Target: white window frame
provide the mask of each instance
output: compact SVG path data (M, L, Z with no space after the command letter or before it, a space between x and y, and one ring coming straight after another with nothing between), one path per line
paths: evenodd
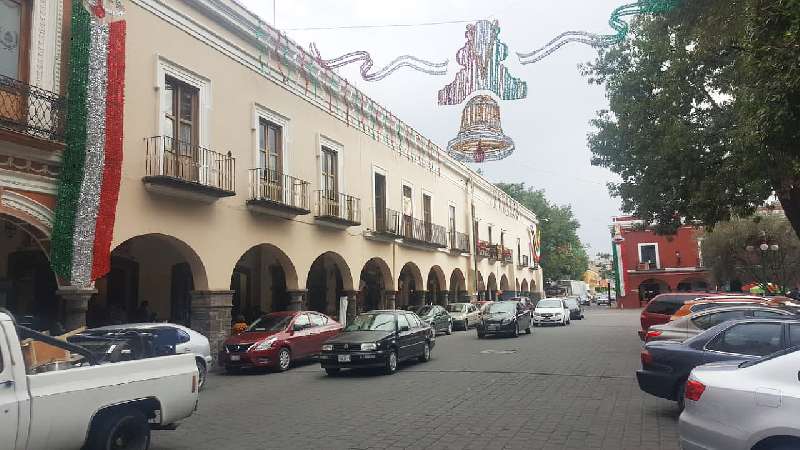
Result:
M374 229L377 229L377 215L375 197L375 175L378 174L383 176L385 181L385 194L386 198L385 200L387 209L391 209L389 202L389 197L388 193L390 192L387 171L383 168L376 165L372 165L371 174L371 192L370 199L372 207L373 225Z
M420 216L421 214L420 220L424 221L424 197L427 196L430 198L431 208L431 216L430 220L432 224L436 223L434 219L435 211L434 201L435 201L433 193L422 187L421 192L421 204L420 202L421 211Z
M251 131L253 136L252 143L252 168L260 168L259 143L259 139L258 132L261 119L271 122L281 127L281 169L284 174L290 174L288 152L290 137L290 125L291 119L258 103L253 103L253 110Z
M656 268L659 269L661 268L660 257L659 247L658 243L652 242L647 243L639 243L637 248L638 252L638 259L640 264L642 264L646 261L642 261L642 247L647 246L655 246L656 264Z
M403 189L405 187L409 187L411 190L411 194L410 198L411 202L411 217L416 219L415 208L416 204L415 199L415 193L414 184L404 179L403 178L400 193L400 213L405 215L404 207L403 200L404 202Z
M317 181L320 191L324 186L322 170L322 157L323 147L326 147L336 152L337 166L337 186L338 190L337 194L346 193L343 174L344 170L343 159L344 146L340 143L326 136L320 134L318 135L317 156Z
M451 205L454 208L453 223L454 229L451 231L457 232L458 222L458 207L455 202L451 201L448 201L448 209L447 226L449 229L450 223L450 218L449 213ZM448 229L448 234L451 230Z

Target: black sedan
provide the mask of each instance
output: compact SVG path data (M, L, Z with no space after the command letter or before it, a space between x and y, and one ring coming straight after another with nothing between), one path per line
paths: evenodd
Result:
M751 319L738 321L728 321L711 328L701 334L682 342L672 341L658 341L647 343L641 353L642 369L636 372L638 384L641 390L655 396L678 402L679 408L683 408L685 382L693 368L703 364L720 361L737 360L745 361L757 359L788 347L800 345L800 342L794 342L790 336L790 328L796 341L798 335L797 330L800 326L800 321L775 319Z
M477 327L477 334L478 338L483 338L489 334L503 334L518 337L523 329L527 335L531 333L531 311L527 309L523 303L518 301L502 301L490 304Z
M425 305L418 309L416 313L422 321L430 325L433 329L435 333L443 332L451 336L453 329L453 322L450 315L442 306L436 305Z
M582 306L580 304L578 298L573 297L569 297L564 299L565 303L569 309L570 313L570 320L582 320L584 317Z
M382 368L387 375L396 372L399 362L415 358L422 362L428 361L431 357L431 351L435 344L435 334L432 328L414 313L400 310L378 310L358 315L339 335L326 341L322 346L320 357L321 366L330 375L338 374L343 368Z

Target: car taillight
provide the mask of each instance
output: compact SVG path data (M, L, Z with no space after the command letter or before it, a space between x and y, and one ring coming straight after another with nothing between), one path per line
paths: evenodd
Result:
M642 364L643 366L652 364L653 358L651 354L646 350L642 350L640 355Z
M191 393L195 393L197 390L197 377L198 376L194 375L192 377L191 389Z
M685 398L694 401L699 401L705 389L705 385L698 381L694 380L687 380L685 388Z
M650 340L652 338L662 335L662 331L655 330L651 330L647 332L645 340L646 341Z

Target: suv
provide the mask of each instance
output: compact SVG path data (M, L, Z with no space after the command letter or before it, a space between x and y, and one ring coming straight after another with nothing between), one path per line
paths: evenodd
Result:
M703 297L708 297L713 295L704 292L702 293L683 292L679 293L670 293L660 294L651 299L643 310L640 316L641 328L638 332L640 339L644 341L648 329L650 326L669 322L672 316L688 301Z

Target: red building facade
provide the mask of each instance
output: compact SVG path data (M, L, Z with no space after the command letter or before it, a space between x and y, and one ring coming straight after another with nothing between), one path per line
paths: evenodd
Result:
M707 291L712 288L712 284L709 271L703 266L701 249L702 231L688 226L682 227L673 235L658 235L652 230L643 228L641 221L629 216L613 217L614 243L618 257L616 262L620 281L617 305L621 308L638 308L655 295L667 292L698 291Z

